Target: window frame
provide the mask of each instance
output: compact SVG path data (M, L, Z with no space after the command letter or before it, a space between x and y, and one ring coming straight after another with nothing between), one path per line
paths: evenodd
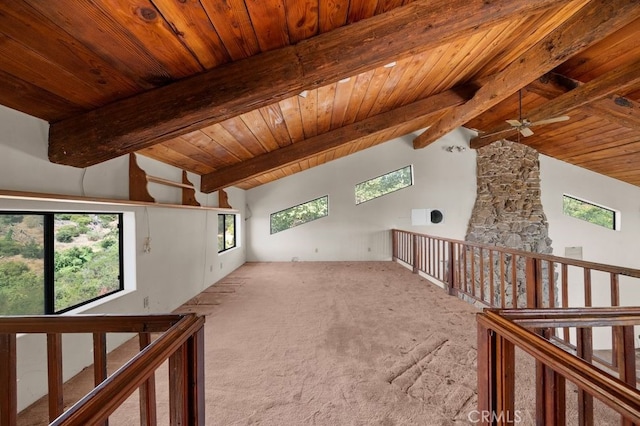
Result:
M298 226L318 220L329 216L329 196L328 194L298 204L275 212L270 214L270 219L269 223L270 235L272 235L294 228ZM326 199L326 214L309 220L305 220L304 222L297 223L287 228L279 230L274 232L273 227L273 217L278 214L291 210L295 209L301 206L315 202L322 199Z
M238 246L237 241L237 223L236 214L232 213L218 213L218 231L217 235L220 239L220 217L223 216L223 222L222 239L223 247L221 251L220 247L220 240L218 240L218 253L222 253L230 250ZM227 235L226 228L227 230L227 225L226 221L228 217L233 217L233 245L228 247L226 243L227 239Z
M391 171L363 181L358 183L354 187L354 192L355 206L360 205L384 196L410 187L414 185L414 169L412 164L407 165ZM405 169L409 169L410 179L410 183L407 185L381 194L363 201L358 201L358 187L367 183L386 176L405 170Z
M590 201L568 194L563 194L562 203L562 211L563 215L589 223L603 228L608 230L612 230L616 231L620 229L620 212L616 210L594 202ZM565 210L565 199L570 199L589 206L611 213L612 217L612 222L611 227L583 218L576 216L572 215Z
M42 216L43 220L43 281L43 291L44 295L43 310L43 315L57 315L65 313L125 290L124 269L124 213L111 211L40 211L18 210L1 210L0 215L5 216L14 216L18 215L29 216ZM56 289L55 270L55 240L56 236L55 227L55 215L114 215L118 217L118 288L103 294L82 301L58 310L55 309L55 293Z

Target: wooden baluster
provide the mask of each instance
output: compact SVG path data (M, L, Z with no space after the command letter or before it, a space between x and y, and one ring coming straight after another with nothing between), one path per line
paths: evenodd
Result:
M496 307L495 299L494 278L494 267L493 254L494 250L489 250L489 280L490 302L490 306L495 307Z
M468 294L470 286L468 281L467 266L467 255L468 249L466 246L462 245L462 253L463 261L462 266L463 278L464 288L464 292Z
M470 248L471 252L470 255L471 269L470 273L471 277L470 276L471 286L471 290L473 297L476 297L475 272L475 247L471 246Z
M544 425L549 425L562 426L566 424L566 392L565 379L551 368L540 361L536 361L536 419ZM552 330L548 328L535 330L535 332L548 340L552 335Z
M480 298L483 302L485 301L484 280L484 251L482 247L480 247L479 250L479 276L480 294Z
M495 402L496 388L495 377L493 373L493 367L495 359L495 333L484 326L479 320L477 323L477 392L478 404L477 409L479 413L485 413L494 412L495 408ZM479 416L481 420L483 416Z
M579 426L593 426L593 397L583 390L578 389L578 417ZM592 362L593 357L592 334L591 328L577 328L577 356L590 363Z
M188 340L187 344L188 378L188 401L187 405L189 409L189 425L205 426L205 407L204 388L205 384L204 369L204 328L202 327Z
M414 235L413 238L413 265L412 263L413 269L413 273L418 273L419 254L418 243L419 245L419 240L418 235Z
M17 395L16 356L16 334L2 333L0 335L0 425L13 426L17 425Z
M445 247L448 254L447 263L447 276L445 281L447 286L446 290L449 295L456 295L455 287L456 289L456 275L455 270L456 266L455 257L455 246L453 242L447 242Z
M620 303L619 298L619 275L615 273L611 273L610 276L611 303L611 306L619 306ZM615 333L612 333L612 365L615 369L618 365L618 353L621 349L618 345L618 340L615 336Z
M94 373L94 383L96 387L108 377L107 366L107 356L106 337L106 333L93 333L93 343ZM109 422L108 419L101 423L102 426L108 426Z
M512 289L513 287L512 297L513 301L512 302L512 307L514 308L518 308L518 304L517 301L518 297L517 274L517 264L516 255L512 253L511 257L512 269Z
M495 363L496 369L495 373L497 380L497 392L496 411L497 415L502 414L503 424L506 424L506 420L514 419L515 413L515 349L513 343L500 336L496 336L496 348L495 353L497 357Z
M568 305L568 265L564 263L561 264L562 288L562 307L567 309ZM565 342L570 343L570 334L569 327L564 327L563 332L563 337Z
M155 373L139 387L140 410L140 419L141 425L150 426L157 424L156 399L155 380ZM151 343L151 337L150 333L139 333L139 347L141 351Z
M614 340L618 349L616 359L613 360L618 367L619 379L635 388L636 386L636 358L634 340L634 328L632 324L628 326L613 326L613 332ZM621 423L624 426L634 426L633 421L624 418Z
M550 261L546 261L548 265L548 303L548 307L556 307L555 298L555 288L556 284L555 279L555 266L554 262Z
M591 269L589 268L584 268L584 293L585 307L591 307L592 305L592 300L591 277Z
M504 309L508 306L506 306L506 288L507 284L506 275L506 269L504 252L500 251L500 281L501 303L500 307Z
M64 410L62 359L62 337L60 333L49 333L47 336L47 358L48 380L48 393L49 419L50 423L62 414Z
M534 309L540 307L539 302L540 298L539 291L541 278L539 274L539 259L528 257L526 259L526 284L527 304L526 308Z
M177 349L169 358L169 390L170 426L180 426L187 425L188 415L189 410L187 406L188 401L187 396L188 391L187 386L187 378L188 372L186 366L187 359L186 350L186 344Z
M397 237L398 231L394 229L391 231L392 237L392 261L395 261L394 262L398 260L398 235Z

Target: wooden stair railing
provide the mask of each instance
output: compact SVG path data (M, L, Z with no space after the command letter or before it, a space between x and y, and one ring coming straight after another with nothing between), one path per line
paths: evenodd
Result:
M516 364L515 348L519 348L533 357L536 362L536 393L533 419L526 419L542 425L564 425L571 419L571 424L588 425L599 424L594 418L594 398L615 411L619 416L621 425L640 424L640 392L636 386L636 362L633 335L633 327L640 324L640 308L618 308L590 308L487 310L477 315L478 331L478 408L474 420L483 425L496 425L513 424L525 417L522 413L528 411L526 407L518 406L515 401L516 378L515 371L521 371ZM618 371L614 372L601 368L593 362L591 356L579 356L556 345L549 338L555 328L571 328L577 333L591 332L592 327L611 327L618 344ZM577 418L567 419L567 394L565 386L568 381L577 387Z
M47 335L48 382L49 392L48 396L50 425L107 425L109 417L136 389L140 389L140 425L156 425L155 381L154 373L165 361L169 361L169 385L170 425L204 425L204 317L193 314L182 315L95 315L0 317L0 425L13 426L17 424L16 335L23 333L40 333ZM94 350L94 378L96 387L67 410L63 412L62 375L62 336L66 333L92 333ZM139 333L140 351L124 365L107 377L106 333ZM162 333L152 342L151 333Z

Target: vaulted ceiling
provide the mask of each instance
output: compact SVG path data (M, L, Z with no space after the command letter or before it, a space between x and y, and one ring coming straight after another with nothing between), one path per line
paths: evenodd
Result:
M636 0L54 0L0 1L0 104L49 121L49 161L84 168L134 151L202 176L200 189L206 193L230 186L248 189L427 127L413 142L419 150L460 125L480 131L470 146L477 148L504 137L532 146L544 154L640 186L640 20L640 3ZM565 116L569 119L546 124L538 122Z

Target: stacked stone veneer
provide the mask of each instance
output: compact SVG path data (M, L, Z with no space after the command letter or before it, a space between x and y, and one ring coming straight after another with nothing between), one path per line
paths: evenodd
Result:
M466 239L468 241L540 253L552 253L551 241L548 235L548 225L540 197L540 173L538 152L527 146L503 140L477 150L477 196L468 227ZM518 307L526 306L525 260L519 257L516 262L517 293ZM510 256L506 256L504 268L505 280L510 284L513 280L512 261ZM500 282L500 270L499 259L493 259L494 282ZM506 290L507 306L512 306L512 286L508 286ZM486 278L489 272L489 258L485 251L483 262ZM501 300L500 289L494 289L494 304ZM475 270L479 271L479 254L475 253ZM548 283L543 283L543 292L547 294ZM486 287L484 292L486 300L489 291ZM548 277L548 272L543 270L543 277ZM475 281L479 285L479 277Z

